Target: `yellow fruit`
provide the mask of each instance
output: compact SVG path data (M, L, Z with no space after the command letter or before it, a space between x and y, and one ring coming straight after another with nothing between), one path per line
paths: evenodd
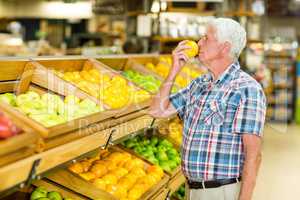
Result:
M189 40L185 43L185 47L186 46L190 47L190 49L186 49L185 52L185 53L189 58L193 58L194 57L198 54L199 48L196 42Z
M95 178L96 178L94 174L90 172L84 172L86 173L82 173L78 175L80 176L85 180L89 181Z
M119 179L124 176L128 174L128 170L124 168L120 167L118 168L117 168L114 170L110 172L118 178L116 179Z
M105 181L102 180L104 179L100 179L98 178L93 180L93 184L98 188L104 190L106 190L106 185Z
M131 199L139 199L145 191L145 187L144 189L143 185L134 185L136 186L132 186L134 187L128 191L128 198Z
M79 163L82 165L84 172L87 172L89 169L91 165L91 163L89 161L85 160L84 160Z
M111 174L108 174L104 176L103 175L102 179L106 184L107 185L112 184L116 184L117 182L117 178L115 175Z
M139 178L145 176L146 174L143 168L138 167L134 167L131 171L132 171L131 174L137 175L135 176Z
M67 168L74 173L79 174L84 172L84 169L82 165L80 164L82 163L75 163L71 165Z
M108 170L105 165L100 164L96 164L92 166L90 170L90 172L94 173L96 177L100 177L104 175L108 172Z

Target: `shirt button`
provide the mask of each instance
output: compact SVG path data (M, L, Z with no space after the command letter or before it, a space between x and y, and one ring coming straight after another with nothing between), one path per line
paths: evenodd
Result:
M216 105L213 103L210 104L211 109L215 112L217 111Z

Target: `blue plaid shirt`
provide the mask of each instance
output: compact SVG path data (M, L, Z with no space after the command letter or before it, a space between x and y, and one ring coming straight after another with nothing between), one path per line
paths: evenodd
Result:
M243 167L244 160L242 134L253 134L261 137L265 120L266 104L265 96L262 88L251 76L241 70L238 62L233 64L220 76L218 80L213 81L211 74L203 75L192 81L188 87L169 97L172 104L176 109L179 115L184 122L184 126L183 141L181 149L182 153L182 171L187 178L192 181L201 181L234 178L241 176Z

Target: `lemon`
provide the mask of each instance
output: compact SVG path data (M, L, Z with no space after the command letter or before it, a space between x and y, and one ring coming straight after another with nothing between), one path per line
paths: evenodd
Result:
M185 43L185 47L186 46L190 47L190 49L186 49L185 52L188 57L191 58L195 57L198 53L199 49L199 48L196 42L189 40Z

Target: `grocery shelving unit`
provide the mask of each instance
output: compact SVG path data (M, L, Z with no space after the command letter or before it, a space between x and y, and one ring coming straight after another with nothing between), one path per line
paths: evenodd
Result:
M8 151L4 158L1 154L0 173L0 179L3 180L0 185L0 198L4 197L21 188L23 190L32 184L36 186L43 186L53 188L76 199L88 199L86 195L82 194L78 194L78 191L72 191L68 188L47 181L48 174L54 174L62 168L69 164L93 154L100 149L105 149L110 148L127 138L143 133L149 129L154 129L172 118L164 120L155 119L146 114L149 103L142 106L131 107L120 116L114 111L115 117L94 121L83 126L76 126L77 123L69 124L67 133L59 129L54 129L50 138L44 136L41 128L36 130L34 126L25 126L30 118L24 116L20 117L13 112L9 113L13 122L18 124L25 123L22 127L28 134L19 136L23 139L18 139L13 137L6 139L4 142L13 142L13 146L18 147L18 145L30 142L31 146L30 153L25 153L23 148L16 148L14 152ZM73 67L80 68L80 63L84 62L93 63L93 62L100 63L107 69L111 68L100 61L103 60L115 60L115 64L126 61L132 59L157 59L158 55L128 55L95 57L63 57L19 59L5 58L0 61L0 93L11 92L17 88L21 88L30 83L30 79L36 75L29 76L24 83L24 73L28 73L28 66L35 66L40 69L44 70L54 66L63 67L67 70ZM158 183L155 194L149 193L146 199L164 199L172 192L176 191L185 181L184 177L179 170L177 174L171 177L166 174L165 182ZM59 92L58 87L56 88L47 83L47 76L37 78L33 78L32 88L44 87ZM76 89L77 94L89 96ZM32 136L32 132L36 133L33 139L24 136ZM66 84L65 82L54 79L59 84ZM0 109L7 110L2 108L6 105L0 104ZM5 144L1 140L0 149ZM70 85L66 88L72 88ZM23 155L19 157L15 155Z

